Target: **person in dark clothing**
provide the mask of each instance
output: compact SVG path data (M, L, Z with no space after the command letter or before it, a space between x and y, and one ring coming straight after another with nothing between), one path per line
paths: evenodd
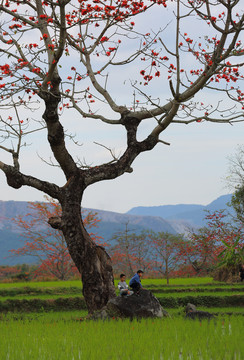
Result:
M239 274L241 282L242 281L244 280L244 264L242 264L240 268Z
M138 270L136 274L132 277L129 283L129 285L134 292L137 293L142 289L141 279L143 272L142 270Z

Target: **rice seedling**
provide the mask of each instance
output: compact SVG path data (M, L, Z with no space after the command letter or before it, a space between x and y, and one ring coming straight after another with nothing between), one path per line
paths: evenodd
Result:
M213 321L193 321L180 318L166 319L144 319L140 321L119 320L103 321L79 321L75 319L57 319L45 317L34 320L16 320L10 319L2 322L0 332L0 348L1 360L47 360L88 359L95 360L99 359L104 360L130 359L135 360L176 360L194 359L205 360L242 360L244 356L244 345L242 337L244 326L243 319L239 317L218 319Z
M229 307L220 309L212 303L211 308L198 305L198 309L221 313L214 321L192 321L184 318L184 306L169 310L173 318L168 319L162 319L134 321L125 320L97 321L82 321L81 317L88 315L86 310L59 312L52 310L26 313L20 312L0 314L0 360L57 360L76 360L83 359L115 360L119 359L134 360L176 360L242 360L244 356L244 344L241 337L244 329L243 316L238 315L222 317L222 313L243 313L242 308ZM10 293L1 298L2 301L9 296L13 288L13 298L26 300L35 298L42 299L56 299L62 289L67 288L67 292L63 290L62 297L71 297L83 289L80 281L34 283L0 284L0 289L7 289ZM204 288L204 292L197 291L196 295L200 296L208 294L207 288L211 288L210 296L215 295L214 288L215 283L209 278L198 278L194 279L172 279L171 286L166 286L166 281L161 279L142 279L143 285L149 289L185 289L185 293L167 293L173 299L195 293L187 289ZM234 285L216 284L223 289L231 289ZM230 291L216 291L220 296L230 295ZM165 294L157 291L156 296L162 298ZM36 294L31 295L31 289L36 289ZM18 294L15 288L21 289ZM242 290L241 284L237 285Z

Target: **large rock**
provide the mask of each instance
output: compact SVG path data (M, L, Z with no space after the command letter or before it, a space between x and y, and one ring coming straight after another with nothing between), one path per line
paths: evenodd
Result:
M107 303L106 307L99 312L93 315L92 318L99 319L114 318L153 318L157 317L170 316L161 306L157 298L148 290L142 289L138 294L134 294L130 296L119 296L112 299Z
M185 308L186 316L186 318L193 319L211 319L215 317L214 315L210 313L205 311L197 310L196 306L194 304L188 303L187 304Z

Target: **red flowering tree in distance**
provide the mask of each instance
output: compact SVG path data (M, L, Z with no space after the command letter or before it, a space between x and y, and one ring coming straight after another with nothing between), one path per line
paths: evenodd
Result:
M244 255L243 224L236 218L232 218L230 223L227 221L228 217L224 210L212 212L209 212L206 216L207 224L206 226L195 231L190 231L188 235L188 240L185 240L179 243L179 255L181 260L188 264L190 264L197 274L205 274L214 270L217 270L215 274L216 279L222 281L229 280L231 275L237 275L239 267L243 261Z
M183 264L191 265L197 275L208 274L216 266L218 259L218 255L220 251L219 243L217 239L212 232L207 226L203 228L197 230L199 231L190 231L188 235L188 239L186 241L185 239L178 244L178 251L179 257Z
M147 273L147 276L152 268L151 249L151 243L148 231L142 231L138 234L134 233L130 233L128 226L129 223L125 223L125 231L121 231L115 234L111 239L113 241L113 245L109 247L109 252L113 265L114 270L118 274L125 271L126 276L129 277L133 276L135 272L139 269L141 269Z
M156 233L149 234L152 242L153 253L153 257L155 261L154 265L156 271L164 275L167 280L167 284L169 284L169 279L172 272L179 266L181 262L181 258L179 248L179 243L183 242L183 235L175 235L165 232L160 232Z
M60 280L66 280L78 272L73 261L70 257L62 231L53 229L49 226L45 226L49 218L55 216L61 216L61 208L58 202L50 198L46 197L47 202L39 202L29 203L30 212L24 215L20 215L13 220L17 226L21 231L21 235L26 239L23 247L9 251L15 256L29 255L36 258L39 264L37 270L35 271L36 275L50 275ZM85 211L83 217L83 223L87 230L97 226L97 222L101 221L97 218L95 213ZM101 245L101 238L90 232L88 233L96 244Z
M23 186L30 186L58 200L62 208L62 216L51 217L48 224L63 232L70 255L82 276L84 297L90 312L100 308L115 294L111 261L105 250L95 244L85 230L81 216L81 201L86 188L99 181L113 179L132 170L131 165L141 153L151 150L159 143L168 144L159 137L170 124L188 124L192 122L233 122L242 120L244 95L238 86L238 80L242 78L240 65L243 53L241 39L244 18L239 0L188 0L183 1L151 0L142 1L128 0L56 0L3 0L0 5L1 17L0 39L1 43L0 87L2 112L1 119L1 134L5 143L1 142L1 150L12 154L12 165L2 157L0 169L5 173L8 185L17 189ZM123 128L121 134L126 135L126 143L119 156L108 146L100 143L113 159L92 166L76 161L68 145L73 127L67 134L61 124L67 116L71 122L75 111L81 122L103 123L106 131L110 128ZM66 180L66 184L60 186L48 180L29 175L20 169L20 151L27 136L33 136L39 128L46 132L50 151ZM233 104L226 110L226 103L219 101L215 106L197 100L197 94L205 88L213 93L217 90ZM151 30L155 23L148 21L150 13L156 7L161 14L161 31ZM165 98L154 98L153 87L159 83L170 90ZM31 120L39 103L44 112L41 123ZM152 126L147 134L143 132L138 139L138 129L149 119ZM113 69L120 69L116 74L116 90L108 74L113 74ZM120 103L124 82L126 95ZM186 28L192 29L192 23L195 31L191 34ZM202 29L200 42L197 29ZM124 80L117 84L123 75ZM78 154L81 158L81 147Z

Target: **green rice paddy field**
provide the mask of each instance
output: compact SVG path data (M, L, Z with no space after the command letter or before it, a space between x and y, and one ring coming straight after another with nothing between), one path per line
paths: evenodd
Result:
M97 321L85 320L87 313L82 296L82 285L79 281L0 284L0 360L56 360L97 359L106 360L113 359L168 360L172 359L237 360L244 360L244 343L243 339L244 327L244 284L228 284L216 283L210 278L172 279L167 286L165 280L157 279L142 279L143 286L153 292L159 299L171 316L170 318L157 319ZM215 314L215 320L187 320L184 315L184 301L190 300L201 310L206 310Z

